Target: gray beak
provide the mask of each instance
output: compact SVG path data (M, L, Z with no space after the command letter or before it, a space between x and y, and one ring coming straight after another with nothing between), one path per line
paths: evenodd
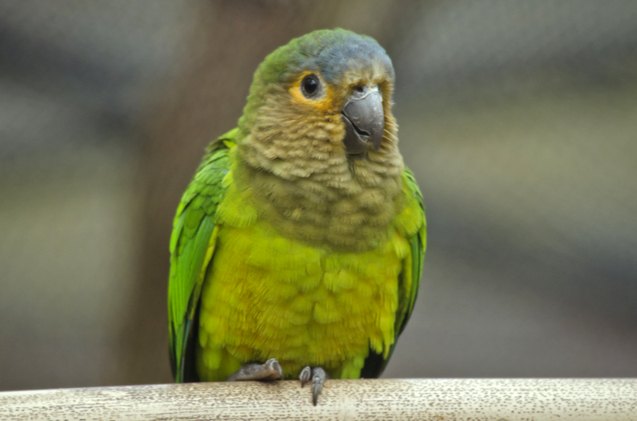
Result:
M382 96L377 87L373 86L355 90L350 97L343 108L342 113L342 118L346 127L346 133L344 142L348 155L354 157L363 157L370 148L379 150L384 130L384 114L382 100Z

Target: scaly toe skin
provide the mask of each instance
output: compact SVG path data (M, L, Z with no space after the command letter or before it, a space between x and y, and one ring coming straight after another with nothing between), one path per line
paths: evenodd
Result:
M264 363L263 364L253 363L243 365L239 370L228 378L228 381L259 380L280 380L283 376L283 372L279 363L275 358L271 358Z
M313 405L316 406L318 401L318 397L320 394L327 377L327 375L323 368L319 367L315 367L305 366L301 371L299 375L299 379L302 387L306 384L311 381L312 385L311 388Z
M314 406L316 406L318 401L318 397L320 394L327 377L325 371L321 367L317 367L313 369L312 386L312 401Z
M283 378L283 371L281 366L277 359L271 358L263 364L270 373L269 380L278 380Z

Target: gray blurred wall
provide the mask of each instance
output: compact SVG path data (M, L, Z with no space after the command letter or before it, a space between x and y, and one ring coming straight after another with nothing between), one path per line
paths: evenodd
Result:
M399 121L401 148L426 197L429 225L429 247L419 302L385 375L393 377L538 376L637 376L637 28L637 3L630 1L471 1L181 2L143 0L138 2L0 1L0 319L0 390L170 381L165 326L165 296L171 216L207 141L236 124L255 67L269 51L293 37L317 28L341 26L375 36L391 54L398 74L395 113Z

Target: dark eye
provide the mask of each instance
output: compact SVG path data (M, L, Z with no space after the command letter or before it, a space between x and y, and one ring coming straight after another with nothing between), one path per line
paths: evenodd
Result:
M308 98L312 98L316 96L319 92L320 85L320 81L316 75L312 74L304 77L301 83L301 90L304 96Z

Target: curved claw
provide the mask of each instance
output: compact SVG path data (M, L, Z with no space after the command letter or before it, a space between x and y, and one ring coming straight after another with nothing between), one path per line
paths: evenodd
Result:
M311 380L312 401L314 406L317 406L318 398L323 388L325 382L327 378L327 375L324 369L320 367L315 367L305 366L300 373L299 378L301 382L301 387L302 387Z
M310 366L305 366L302 370L299 375L299 379L301 383L301 387L304 387L305 384L309 382L312 376L312 370Z

